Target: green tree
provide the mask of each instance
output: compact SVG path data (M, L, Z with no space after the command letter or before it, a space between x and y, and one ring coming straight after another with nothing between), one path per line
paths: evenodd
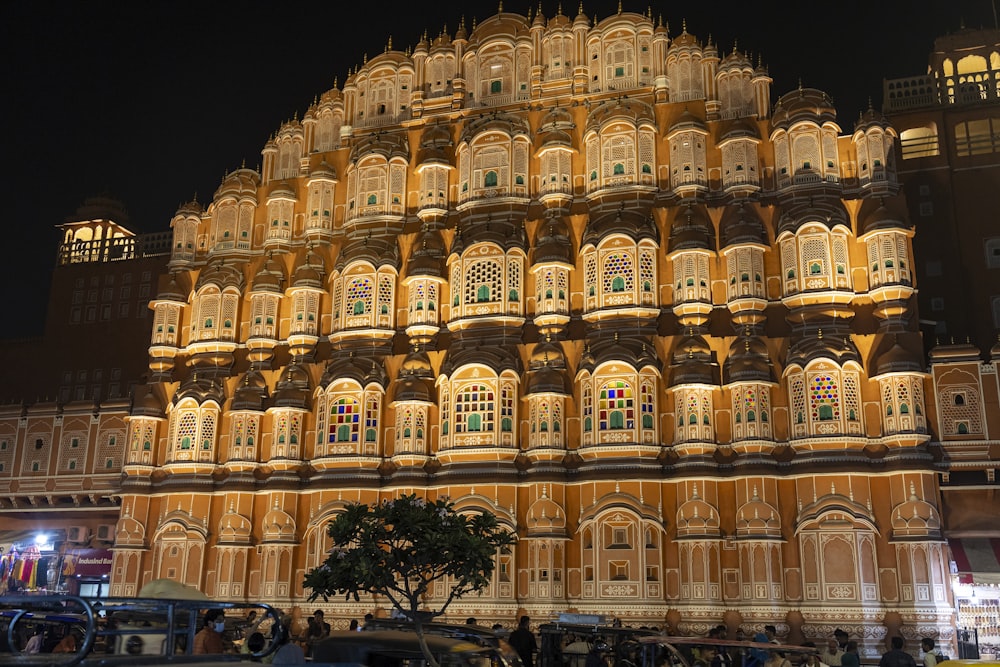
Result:
M325 600L337 593L358 600L361 593L376 594L387 598L398 612L413 622L425 657L429 664L436 666L424 639L423 624L443 614L454 600L467 594L479 592L489 585L494 568L497 551L507 552L517 537L499 525L495 515L488 513L459 514L448 498L427 501L414 495L403 495L374 505L352 503L327 526L334 546L324 564L306 574L304 585L311 589L310 601L322 596ZM450 587L447 595L436 609L420 609L435 582L446 579Z

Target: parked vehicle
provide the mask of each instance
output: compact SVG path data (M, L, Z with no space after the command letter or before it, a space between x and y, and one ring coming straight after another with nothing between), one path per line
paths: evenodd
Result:
M313 662L358 665L370 667L419 667L426 664L417 633L407 630L366 630L362 632L338 631L316 644L313 650ZM512 662L512 657L499 647L480 644L463 638L456 638L428 632L424 635L430 652L442 667L520 667L520 661Z
M194 639L205 612L211 609L222 609L227 612L228 623L224 638L235 639L234 625L252 609L272 623L278 620L277 611L268 605L217 601L140 598L111 598L91 599L62 595L0 596L0 664L43 664L55 667L170 664L238 661L247 657L262 657L276 650L272 641L253 655L240 654L239 647L230 641L230 652L214 656L193 655ZM51 647L36 655L25 654L26 642L39 628L52 637L62 637L71 632L77 635L76 651L71 653L50 653Z

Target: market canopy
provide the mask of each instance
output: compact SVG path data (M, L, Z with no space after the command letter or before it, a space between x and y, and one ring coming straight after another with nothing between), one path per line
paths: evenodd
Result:
M948 542L960 582L966 584L978 584L995 583L1000 584L1000 538L966 538L949 538Z
M156 579L143 586L137 597L142 598L153 598L187 600L209 600L208 596L199 590L176 581L168 579Z

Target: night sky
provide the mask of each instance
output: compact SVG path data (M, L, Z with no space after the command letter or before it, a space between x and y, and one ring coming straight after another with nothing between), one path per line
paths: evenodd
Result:
M303 114L314 98L345 78L349 70L384 50L389 36L398 51L414 45L425 30L432 39L446 27L451 36L464 15L467 27L496 13L497 1L353 2L274 3L93 1L53 2L10 0L0 8L5 134L2 153L6 160L5 241L8 261L0 296L5 312L21 314L3 318L0 338L40 335L57 240L54 226L65 221L88 196L109 195L124 201L135 232L165 231L176 208L197 193L200 202L208 202L225 172L241 166L257 167L263 145L284 120ZM847 133L869 102L881 108L882 80L925 73L934 38L962 27L994 27L994 8L990 0L842 1L779 4L797 9L775 12L771 2L648 2L623 0L623 10L662 16L675 37L683 27L703 41L710 36L724 56L734 45L762 59L774 81L771 101L801 85L823 89L833 97L841 127ZM617 11L618 0L583 0L584 14L600 20ZM540 6L537 0L505 0L503 10L523 14ZM565 15L576 17L580 0L561 2ZM542 14L552 16L561 3L542 0Z

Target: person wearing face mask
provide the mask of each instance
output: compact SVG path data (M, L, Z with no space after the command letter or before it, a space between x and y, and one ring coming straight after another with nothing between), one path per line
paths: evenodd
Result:
M213 609L206 612L204 619L204 626L195 636L193 650L194 655L205 654L220 654L224 651L222 635L225 629L225 619L223 609Z

